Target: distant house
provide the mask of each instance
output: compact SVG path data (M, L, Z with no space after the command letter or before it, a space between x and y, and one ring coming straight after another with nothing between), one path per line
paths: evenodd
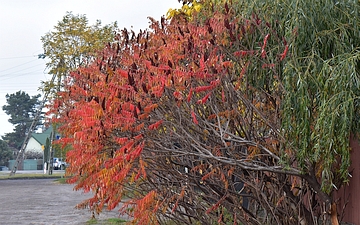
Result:
M45 146L46 142L47 139L51 139L52 128L48 128L45 132L41 133L33 133L29 140L29 141L25 149L25 152L32 152L43 153L43 146Z
M29 154L30 153L31 158L30 159L28 158L22 161L18 166L18 170L38 170L43 169L44 159L43 161L44 154L43 156L44 152L43 148L45 147L47 139L51 139L52 132L52 128L48 128L47 130L42 133L32 133L32 134L25 149L25 154ZM9 168L13 168L15 163L15 160L9 160Z

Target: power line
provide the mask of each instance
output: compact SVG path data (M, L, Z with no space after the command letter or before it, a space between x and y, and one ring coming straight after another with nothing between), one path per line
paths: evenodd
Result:
M12 69L17 68L23 65L25 65L38 60L39 59L34 59L36 60L32 60L30 61L16 66L3 70L0 71L1 72L7 71Z
M35 57L34 55L30 56L22 56L12 57L8 57L0 58L0 60L6 60L13 59L26 58ZM37 57L39 56L36 56L36 58Z
M28 73L14 74L7 74L6 76L4 75L0 75L0 81L8 80L11 79L19 77L28 75L32 74L36 75L37 74L44 74L43 71L41 71L35 70L37 71L26 72Z

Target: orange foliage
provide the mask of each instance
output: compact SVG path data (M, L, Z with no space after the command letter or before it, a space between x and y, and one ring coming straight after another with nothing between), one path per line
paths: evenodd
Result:
M96 211L101 211L101 206L108 204L110 209L119 204L125 190L123 185L146 178L146 165L141 156L146 147L151 145L150 134L155 134L167 119L152 120L151 115L159 108L167 90L178 100L183 100L183 94L188 93L186 99L188 103L208 104L210 98L220 98L222 102L228 101L221 83L227 82L227 77L235 67L240 65L241 69L235 80L240 84L250 65L250 57L265 57L269 35L265 36L260 54L254 49L231 49L230 53L221 51L219 44L227 45L241 39L243 34L234 34L229 32L229 28L234 27L240 21L232 21L231 15L215 12L206 26L180 20L159 24L156 20L152 22L150 31L143 31L135 35L125 29L118 35L117 40L107 46L99 60L70 74L70 78L64 85L64 91L59 93L60 98L55 100L50 113L60 113L59 119L53 120L61 126L59 130L64 138L58 141L64 146L72 146L67 155L67 160L71 165L67 171L71 178L69 182L76 183L76 189L101 193L83 203ZM135 206L131 214L137 224L148 224L155 223L154 212L159 206L156 191L151 191L136 199L130 199L123 209L126 213L126 207ZM195 110L190 109L186 112L195 125L199 125L198 118L207 117ZM209 120L219 117L229 118L233 115L232 111L224 109L217 114L208 115ZM220 180L228 187L226 174L217 170ZM217 208L227 196L223 196L216 204L207 211L209 213ZM258 147L249 148L250 158L256 156ZM173 210L177 207L177 202L185 195L185 188L179 195ZM240 62L229 61L229 56L242 58ZM216 172L214 170L202 177L203 181ZM275 64L264 64L263 69L274 68ZM282 61L288 50L288 45L280 56ZM225 19L227 20L227 27L222 26ZM231 168L228 175L232 174Z

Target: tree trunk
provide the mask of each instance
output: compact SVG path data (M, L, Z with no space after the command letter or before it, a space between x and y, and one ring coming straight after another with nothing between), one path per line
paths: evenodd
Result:
M338 219L337 217L337 213L336 204L334 202L331 204L330 215L331 221L331 225L339 225Z

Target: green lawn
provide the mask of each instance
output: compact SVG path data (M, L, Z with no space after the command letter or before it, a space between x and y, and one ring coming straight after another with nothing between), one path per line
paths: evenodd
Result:
M1 173L0 176L0 180L9 179L36 179L53 178L63 178L64 176L65 175L61 173L57 174L50 175L46 174L41 174L35 173L37 174L25 173L15 173L15 175L11 176L10 177L9 173Z
M122 219L116 218L110 218L106 220L102 220L92 219L90 220L85 224L90 225L111 225L124 224L129 221L127 221Z

